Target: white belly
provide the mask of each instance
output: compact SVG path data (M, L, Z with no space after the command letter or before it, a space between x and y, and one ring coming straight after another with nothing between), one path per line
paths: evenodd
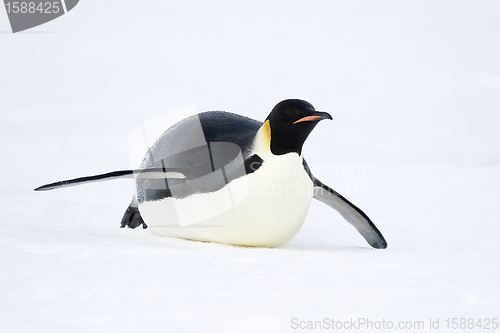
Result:
M211 193L199 194L182 199L167 198L156 201L150 201L139 204L139 210L148 227L162 235L197 240L249 246L275 247L287 242L295 236L303 224L313 195L313 185L302 164L302 159L294 153L279 156L267 161L255 172L245 177L240 177L221 190Z

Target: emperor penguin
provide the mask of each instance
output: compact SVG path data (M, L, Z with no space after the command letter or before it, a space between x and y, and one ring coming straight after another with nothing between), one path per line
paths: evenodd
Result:
M364 212L334 190L324 184L313 175L302 155L302 147L309 134L321 120L332 119L329 113L317 111L309 102L298 99L288 99L278 103L263 122L232 113L220 111L203 112L184 119L167 129L147 152L139 169L116 171L104 174L61 181L35 188L39 191L116 178L134 177L136 182L136 192L121 221L121 227L148 227L161 235L201 241L223 243L246 246L275 247L286 243L296 235L302 226L313 198L322 202L333 208L359 232L372 247L383 250L388 245L382 234Z

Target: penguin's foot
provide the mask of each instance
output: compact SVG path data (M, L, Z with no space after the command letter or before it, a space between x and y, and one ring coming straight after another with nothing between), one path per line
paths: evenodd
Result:
M123 228L127 226L133 229L141 225L142 223L143 229L147 229L147 226L143 220L137 207L131 206L129 206L125 212L122 218L120 227Z

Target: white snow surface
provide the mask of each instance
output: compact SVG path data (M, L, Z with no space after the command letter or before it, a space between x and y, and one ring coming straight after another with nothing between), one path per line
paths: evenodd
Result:
M0 194L0 332L271 332L326 331L293 329L292 318L300 322L365 318L374 321L423 321L425 331L430 330L430 320L440 320L440 330L446 330L446 318L500 318L500 192L500 3L493 1L277 1L269 2L109 1L85 0L61 18L22 33L12 35L6 14L0 9L0 143L2 176ZM151 118L193 103L199 111L221 109L263 120L275 104L285 98L301 98L332 114L334 121L322 121L307 140L303 153L316 176L363 209L385 236L389 245L386 250L373 250L361 236L332 209L314 200L302 229L293 240L277 248L250 248L161 237L149 230L119 229L119 221L133 194L133 181L121 180L37 193L34 187L59 180L130 168L127 141L131 130Z

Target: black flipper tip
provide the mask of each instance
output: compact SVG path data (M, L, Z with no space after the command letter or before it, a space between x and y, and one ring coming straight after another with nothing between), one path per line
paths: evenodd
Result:
M388 245L385 239L381 238L382 239L379 239L375 242L369 242L369 245L376 249L386 249Z
M51 185L53 184L49 184L45 185L35 188L34 191L45 191L50 190L55 188L57 188Z

